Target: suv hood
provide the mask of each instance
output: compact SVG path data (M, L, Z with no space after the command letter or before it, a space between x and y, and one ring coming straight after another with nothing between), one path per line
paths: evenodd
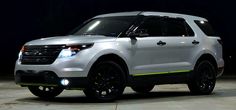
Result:
M69 44L79 44L88 43L105 42L110 42L115 40L117 38L115 37L109 37L98 35L86 35L78 36L71 35L67 36L63 36L53 37L43 38L31 41L26 43L25 45L52 45Z

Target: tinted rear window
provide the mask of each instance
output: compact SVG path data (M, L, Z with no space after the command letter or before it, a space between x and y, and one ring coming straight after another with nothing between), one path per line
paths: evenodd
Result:
M145 29L143 30L147 30L147 32L149 35L150 36L161 36L170 37L174 36L177 37L194 36L194 32L193 31L190 27L185 21L184 19L180 18L174 18L156 17L149 17L144 20L144 21L139 27L140 30Z
M210 22L205 21L201 21L195 20L194 22L198 25L201 30L208 36L217 36L217 35L210 24L208 23Z
M183 19L166 18L165 18L164 20L165 26L166 27L165 32L164 31L165 36L186 36L188 35L185 27L185 23Z

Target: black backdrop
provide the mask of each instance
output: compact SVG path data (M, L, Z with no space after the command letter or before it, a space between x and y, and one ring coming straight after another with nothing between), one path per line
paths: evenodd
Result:
M0 13L1 41L0 45L1 47L0 55L1 61L0 60L1 70L0 75L12 75L13 73L15 60L16 60L18 52L23 44L27 41L38 38L51 36L64 35L87 19L96 15L105 13L127 11L155 11L174 12L195 15L207 18L210 21L214 28L223 39L224 47L224 56L226 63L226 74L233 74L233 68L235 67L236 57L236 47L234 43L235 37L236 11L236 4L232 1L225 1L221 0L217 1L211 0L9 0L5 1L0 1Z

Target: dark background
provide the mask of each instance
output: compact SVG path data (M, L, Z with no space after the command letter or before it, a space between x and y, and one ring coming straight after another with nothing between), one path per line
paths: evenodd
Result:
M26 42L35 39L43 37L55 36L64 35L87 19L99 14L114 12L129 11L157 11L172 12L188 14L204 17L208 19L213 26L213 27L223 39L224 51L224 57L226 64L226 68L225 75L230 75L234 74L233 68L236 68L236 52L235 39L236 31L235 27L236 23L236 5L233 0L231 1L221 0L217 1L211 0L9 0L5 1L0 1L0 14L1 40L0 47L1 45L0 57L1 59L0 64L1 69L0 76L3 75L12 76L14 69L14 64L21 46Z

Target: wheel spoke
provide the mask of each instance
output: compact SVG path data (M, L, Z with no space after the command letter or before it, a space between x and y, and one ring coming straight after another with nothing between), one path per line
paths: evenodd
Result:
M108 95L110 94L110 90L108 89L105 90L107 96Z
M46 87L43 87L43 91L46 91Z
M54 89L54 87L48 87L49 89L49 91L53 91Z

